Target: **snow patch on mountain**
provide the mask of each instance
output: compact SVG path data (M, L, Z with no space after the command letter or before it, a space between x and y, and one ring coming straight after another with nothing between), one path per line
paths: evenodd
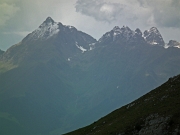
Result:
M95 49L95 44L97 43L91 43L93 44L89 44L90 49L88 50L90 51L94 49Z
M174 47L180 49L180 45L174 46L170 46L166 44L164 47L166 49L171 48L169 47Z
M80 47L76 41L76 47L82 51L82 53L86 52L88 50L86 49L81 46Z
M59 25L60 23L55 22L51 19L53 18L48 17L37 29L30 34L28 35L28 39L32 40L36 40L41 39L45 40L57 34L58 34L59 30L60 32Z
M142 36L147 43L151 45L157 45L164 46L165 44L163 39L160 33L156 27L153 27L148 30L145 30Z
M59 28L58 23L49 23L46 25L41 25L36 31L35 29L34 35L37 35L38 38L44 38L42 37L47 38L48 38L56 34L61 30L57 29Z
M159 44L158 43L154 41L150 44L155 45Z
M173 46L180 49L180 45L178 46Z
M132 40L137 33L137 32L134 31L129 28L130 27L124 26L121 28L117 26L115 26L112 30L106 33L100 38L98 42L100 43L103 42L108 41L106 40L113 42L111 41L123 40L127 41Z
M66 25L66 27L68 27L70 29L76 28L74 26Z
M180 43L174 40L170 40L168 44L167 43L166 48L173 47L179 48L180 50Z
M119 39L127 41L132 41L136 33L135 31L131 30L128 26L124 26L121 28L120 28L117 26L116 25L113 29L113 41L117 41L115 40Z
M165 44L164 47L166 49L168 49L170 46L167 44Z

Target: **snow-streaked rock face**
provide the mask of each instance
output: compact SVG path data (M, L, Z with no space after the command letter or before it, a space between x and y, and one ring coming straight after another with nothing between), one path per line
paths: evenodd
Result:
M101 43L108 42L106 41L111 42L122 43L126 43L130 44L139 43L145 42L145 41L142 34L141 30L138 28L134 31L129 28L128 26L124 26L121 28L117 26L115 26L112 30L108 32L101 37L98 42Z
M131 30L129 27L125 26L124 26L121 28L120 28L117 26L116 26L109 32L108 32L101 37L98 42L100 43L108 40L110 41L114 41L123 40L127 41L131 40L134 36L135 35L135 31Z
M46 22L41 25L40 26L37 30L34 31L35 35L36 33L38 37L41 38L46 38L47 35L47 39L48 38L56 34L60 31L59 28L58 23L57 23L52 20L47 19L47 22Z
M167 43L166 48L173 47L180 48L180 43L174 40L170 40L168 44Z
M125 43L134 44L138 43L136 44L146 43L150 45L163 46L164 48L165 44L165 43L160 33L156 27L153 27L148 30L145 30L143 34L139 28L138 28L134 31L129 28L130 27L124 26L121 28L117 26L115 26L112 30L106 33L100 38L98 42L102 44L102 43L107 42Z
M145 41L149 44L153 45L157 45L164 46L165 44L163 39L160 33L156 27L153 27L148 30L145 30L142 36L144 37Z
M86 49L81 46L79 46L77 42L75 43L77 48L81 50L82 52L83 53L87 51L87 49Z
M54 20L52 18L48 17L37 29L30 34L28 36L28 40L40 40L38 39L43 40L45 40L57 34L58 34L59 30L60 32L59 25L63 25L60 23L54 22Z
M97 41L88 35L82 32L77 30L75 27L67 25L63 25L63 24L59 22L55 22L51 17L48 17L39 27L23 39L23 42L31 43L31 41L44 41L54 39L59 42L59 41L63 44L72 43L72 46L74 46L83 53L87 51L90 51L96 48L96 45L100 44L103 45L114 44L119 44L124 45L122 44L138 45L146 43L150 45L159 46L161 46L167 49L167 48L172 47L180 48L180 45L174 42L173 43L171 42L167 44L165 44L163 39L160 33L156 27L153 27L148 30L144 31L144 33L143 34L139 28L138 27L135 31L130 29L128 26L124 26L120 28L119 26L115 26L112 30L106 33ZM75 43L77 42L78 44Z
M89 51L90 51L94 49L95 49L95 47L96 43L91 43L93 44L89 44Z
M60 48L61 47L67 51L64 51L69 53L68 57L69 57L75 53L79 52L79 50L83 53L87 51L89 51L95 48L95 46L93 43L97 42L96 39L85 33L77 30L75 27L67 25L63 25L63 24L59 22L55 22L51 17L48 17L38 28L31 33L26 36L22 41L22 43L28 44L32 44L32 43L37 45L41 42L46 45L46 42L54 45L59 47L57 48Z
M125 26L124 26L121 28L120 28L116 26L115 28L114 26L113 32L114 30L113 39L114 42L117 38L121 37L128 41L129 40L135 35L135 32L130 29L129 27Z
M135 35L136 34L142 37L142 33L140 29L138 27L135 31Z

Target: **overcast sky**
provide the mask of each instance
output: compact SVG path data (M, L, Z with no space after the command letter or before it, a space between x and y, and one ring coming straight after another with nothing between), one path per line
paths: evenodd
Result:
M171 39L175 40L180 41L180 0L37 0L0 0L0 49L5 50L11 46L21 41L26 35L34 30L49 16L53 18L56 22L60 22L66 25L70 25L74 26L79 30L83 31L97 39L98 39L106 32L111 30L115 26L121 27L125 25L129 26L132 30L139 28L144 32L144 30L149 29L154 26L158 28L164 39L166 43Z

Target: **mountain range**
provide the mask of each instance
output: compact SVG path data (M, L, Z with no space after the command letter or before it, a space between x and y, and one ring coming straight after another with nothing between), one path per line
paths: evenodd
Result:
M138 28L134 31L126 26L121 27L116 26L110 31L106 33L98 40L87 34L78 30L74 27L55 22L51 17L48 17L38 28L28 35L20 42L12 46L4 52L0 50L0 129L0 133L6 135L25 135L53 135L60 134L71 131L91 123L101 117L143 95L166 81L170 77L174 76L180 73L180 66L179 62L180 56L180 45L177 41L171 40L166 44L157 28L153 27L143 33Z

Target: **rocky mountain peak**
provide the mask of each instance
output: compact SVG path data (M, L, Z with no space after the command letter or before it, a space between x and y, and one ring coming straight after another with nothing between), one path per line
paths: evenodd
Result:
M45 21L43 22L47 24L50 23L54 23L54 21L51 17L47 17Z
M53 26L51 25L57 24L51 17L47 17L45 21L39 26L40 29L44 27L46 27Z
M119 26L115 26L113 29L113 31L119 31L120 30Z
M104 34L99 40L100 43L109 41L107 42L121 41L119 40L123 41L127 41L132 38L135 34L136 33L127 26L124 26L120 28L119 26L115 26L112 30Z
M124 31L122 32L127 31L131 31L129 32L133 31L127 26L123 26L121 29L121 31Z
M135 33L141 36L142 36L142 33L140 29L138 27L135 31Z
M60 23L58 23L54 21L51 17L48 17L38 28L24 38L23 41L31 41L42 40L46 40L55 35L57 35L60 30L60 25L63 25Z
M13 63L19 63L25 61L25 59L28 59L28 57L33 56L38 52L38 54L42 54L42 57L47 56L43 54L43 51L41 52L39 48L43 45L42 50L45 50L54 57L55 57L53 53L48 51L50 47L53 50L61 50L57 52L60 55L62 55L67 58L72 56L78 53L83 53L87 51L91 50L91 48L90 44L97 42L96 39L85 33L77 30L75 27L67 25L63 25L63 24L59 22L55 22L52 18L48 17L38 28L31 33L26 36L20 43L9 48L7 52L3 55L3 59L6 60L10 58L15 62ZM15 51L13 50L17 50L17 48L21 48L20 51ZM60 54L60 51L64 53ZM16 57L13 56L16 55ZM30 48L35 48L33 49Z
M119 26L115 26L112 31L121 33L128 32L132 32L132 30L127 26L123 26L121 29Z
M150 32L159 33L158 29L155 27L153 27L148 30Z
M128 39L134 36L135 34L136 33L127 26L123 26L121 29L122 34L124 38Z
M163 46L165 45L165 43L160 33L156 27L153 27L148 30L145 30L143 34L143 36L145 40L148 44L154 45L158 45Z
M143 34L139 28L138 27L135 31L130 29L128 26L124 26L120 28L119 26L115 26L112 30L106 33L99 39L99 43L101 43L101 44L105 42L105 43L109 42L108 43L112 42L117 43L125 43L132 44L136 43L140 44L142 43L146 43L150 45L155 45L164 47L165 45L165 43L159 31L156 27L153 27L148 30L145 30Z
M180 43L174 40L170 40L168 44L166 45L169 47L175 47L180 48Z

